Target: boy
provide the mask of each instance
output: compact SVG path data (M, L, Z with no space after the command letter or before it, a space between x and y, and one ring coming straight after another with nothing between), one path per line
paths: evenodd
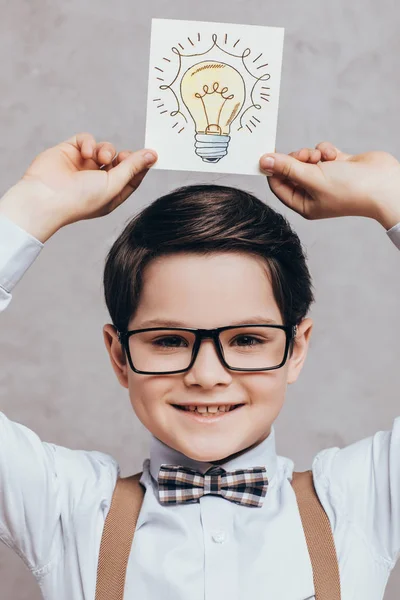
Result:
M299 240L285 220L254 197L231 188L201 186L186 188L159 199L131 221L109 252L104 279L106 300L114 324L104 326L104 339L116 376L129 393L136 414L152 435L150 458L144 464L141 482L146 489L128 565L124 598L202 599L262 597L303 600L314 596L312 570L291 480L294 462L276 455L273 424L283 404L286 385L295 382L305 361L312 327L307 311L312 299L311 282ZM44 599L93 600L100 541L119 470L113 458L97 452L78 452L41 442L33 432L0 414L0 538L24 560L39 583ZM0 308L7 308L12 289L52 234L69 223L108 214L135 190L156 158L152 152L118 153L110 143L97 144L90 134L82 134L38 155L22 179L0 201ZM400 547L400 420L396 419L391 432L383 432L344 449L332 448L318 453L313 463L314 485L332 526L340 570L342 598L381 599ZM322 144L312 151L262 157L260 165L269 175L270 187L281 201L308 219L360 214L377 220L400 249L400 164L386 153L370 153L353 157L340 152L330 144ZM220 466L227 470L260 468L267 479L261 495L232 499L209 493L185 503L162 485L163 466L184 466L202 473Z

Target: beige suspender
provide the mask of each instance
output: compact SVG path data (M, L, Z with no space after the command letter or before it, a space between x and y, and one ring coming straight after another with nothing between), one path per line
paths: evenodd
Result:
M115 488L109 512L106 519L101 541L97 573L96 600L123 600L127 564L137 521L144 495L144 489L139 482L141 472L128 478L119 478Z
M321 504L314 488L312 470L293 473L292 485L295 492L313 570L313 576L316 600L340 600L341 595L339 569L336 551L332 532L329 520Z
M141 472L128 478L118 479L109 512L106 519L101 542L97 574L96 595L94 600L123 600L127 565L137 520L144 497L144 489L139 482ZM312 565L316 600L341 600L339 571L335 547L329 520L314 489L312 471L307 471L302 473L293 473L292 485L295 492Z

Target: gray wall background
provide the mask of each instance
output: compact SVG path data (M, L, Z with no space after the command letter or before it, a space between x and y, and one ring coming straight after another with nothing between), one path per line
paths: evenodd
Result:
M263 177L207 175L193 173L153 171L138 192L108 218L74 224L56 234L15 290L11 306L0 318L0 410L37 432L45 440L74 448L97 449L116 456L125 475L139 470L148 452L149 437L131 409L125 390L118 385L102 341L102 325L109 320L102 297L101 277L106 252L134 211L177 186L202 181L238 186L255 193L288 216L307 249L317 300L310 314L315 323L309 358L298 383L289 387L286 404L276 424L278 453L295 458L298 471L309 467L313 456L324 447L345 445L391 426L394 418L400 414L398 372L400 255L379 224L364 218L347 218L308 222L285 207L272 196ZM317 0L245 0L150 2L87 0L0 0L2 18L0 24L1 194L17 180L37 153L79 131L88 131L125 149L143 147L151 17L174 18L282 26L286 28L277 149L286 152L327 139L350 153L382 148L400 157L399 122L400 61L399 6L394 0L337 0L328 3ZM0 548L0 600L39 600L35 582L20 560L4 547ZM394 600L400 580L400 566L392 575L385 598Z

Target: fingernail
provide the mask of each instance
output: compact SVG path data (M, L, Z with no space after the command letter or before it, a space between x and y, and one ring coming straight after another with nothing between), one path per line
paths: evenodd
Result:
M261 160L261 167L266 175L270 176L273 175L273 170L275 162L275 159L272 157L263 157Z
M147 165L150 165L156 162L156 156L153 154L149 152L147 152L144 156L145 161Z
M113 156L111 152L107 150L107 151L104 152L105 157L109 160L112 160Z

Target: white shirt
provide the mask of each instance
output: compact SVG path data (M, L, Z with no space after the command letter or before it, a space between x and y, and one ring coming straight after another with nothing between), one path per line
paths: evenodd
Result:
M263 506L259 508L240 506L218 496L204 496L195 504L162 506L158 501L156 477L161 463L180 464L206 471L212 464L193 461L152 437L149 459L144 460L142 480L146 490L128 565L124 600L158 600L245 600L252 598L279 600L306 600L314 597L312 570L295 496L290 483L294 466L293 460L276 455L275 431L273 427L270 436L259 445L222 465L228 470L258 466L266 466L269 485ZM46 600L94 600L97 564L102 532L119 471L118 465L112 457L99 452L77 451L41 441L35 433L0 413L0 539L20 556L33 574ZM391 431L382 432L342 449L332 448L319 452L313 460L312 469L318 495L331 523L338 556L343 600L378 600L382 598L388 578L400 552L400 417L395 419ZM12 289L43 248L41 243L6 218L0 216L0 311L10 303ZM400 250L400 223L387 232L390 238Z

